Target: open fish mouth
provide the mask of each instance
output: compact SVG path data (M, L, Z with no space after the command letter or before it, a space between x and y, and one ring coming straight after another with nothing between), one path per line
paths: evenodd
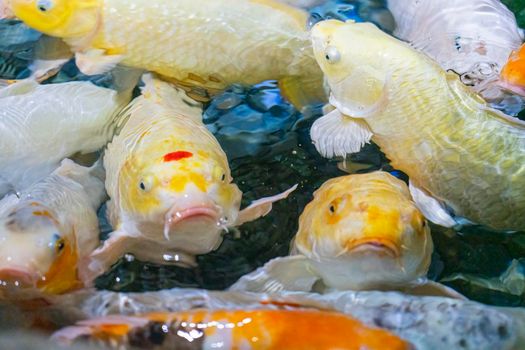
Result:
M12 268L0 268L0 288L12 289L19 288L25 289L26 288L31 288L36 286L36 279L34 275L27 271L22 269Z
M165 217L164 235L168 241L169 237L170 230L174 227L190 220L196 220L212 222L219 227L221 223L220 212L216 205L203 205L201 206L196 206L188 208L182 209L174 207L167 213Z
M398 258L400 255L400 250L397 245L393 242L389 240L379 239L366 239L352 242L346 246L349 253L371 253L381 255L385 255L394 258Z

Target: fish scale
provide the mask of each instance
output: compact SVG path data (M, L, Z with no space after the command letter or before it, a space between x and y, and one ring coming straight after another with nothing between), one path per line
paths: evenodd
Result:
M409 173L413 182L440 199L446 199L446 203L453 208L456 214L498 229L525 229L525 216L508 214L525 211L525 183L524 179L525 155L525 129L523 125L503 120L494 112L482 109L483 103L454 78L448 78L451 84L455 85L460 96L451 95L446 74L433 62L417 53L410 62L396 62L394 66L399 67L390 84L397 87L409 81L413 92L417 91L419 98L407 97L407 90L392 88L389 92L389 99L396 103L389 103L383 113L367 118L367 122L375 132L374 140L388 156L394 167ZM437 84L430 84L423 78L430 75L435 77ZM432 111L422 118L413 118L428 111ZM390 138L392 130L396 130L396 138ZM424 148L424 152L417 152Z
M276 11L274 7L251 1L242 2L229 0L204 2L205 6L196 6L193 0L163 1L134 0L131 5L129 1L119 0L104 1L102 13L104 19L101 32L93 41L92 46L96 48L109 49L127 53L123 64L144 68L181 81L188 81L188 74L198 75L191 82L204 87L222 89L234 82L253 84L267 79L269 75L277 79L289 73L289 66L293 66L297 54L302 54L309 45L305 28L307 16L298 11L291 16L287 13ZM196 35L214 36L215 40L199 40ZM311 72L318 70L310 54ZM210 71L219 78L220 82L210 80ZM136 28L145 26L147 30L137 31ZM236 11L229 11L228 7L236 7ZM272 62L269 73L268 60ZM257 10L257 16L249 15ZM262 29L253 31L254 26ZM203 53L196 56L195 52Z

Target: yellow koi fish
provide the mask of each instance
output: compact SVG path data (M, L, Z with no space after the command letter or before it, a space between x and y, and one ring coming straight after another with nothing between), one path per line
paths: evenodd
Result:
M87 257L95 250L99 243L99 229L96 211L105 199L104 184L103 180L96 176L96 167L91 169L80 166L67 159L61 163L60 167L47 177L16 196L11 194L0 201L0 297L5 298L24 298L39 295L59 294L91 284L83 273Z
M268 310L263 309L250 311L238 310L219 310L215 311L201 310L174 313L164 312L152 313L134 316L109 316L104 318L81 321L75 326L64 328L53 335L54 339L64 344L71 344L77 339L83 339L112 348L125 349L150 348L159 349L269 349L306 350L339 349L343 350L380 349L398 350L411 349L410 344L386 330L371 328L348 316L333 312L306 310Z
M54 171L63 159L78 153L88 153L98 151L112 139L115 128L114 118L129 101L131 97L131 87L122 93L109 89L96 86L89 82L74 82L58 84L41 85L31 80L25 80L0 89L0 198L10 192L23 191L29 186L43 179Z
M91 267L95 273L102 273L126 252L133 253L138 259L162 263L172 263L195 266L195 255L207 253L217 248L222 240L222 231L265 215L271 210L272 202L285 198L295 187L279 195L261 199L239 212L242 193L232 181L227 158L216 139L206 128L202 122L202 108L200 104L187 98L183 90L177 89L167 83L146 76L143 94L132 102L121 118L126 118L124 127L108 146L104 159L107 175L106 188L109 195L108 211L111 224L115 230L101 248L93 253Z
M433 249L433 245L430 230L424 218L412 200L407 185L386 172L350 175L332 179L323 184L314 194L314 198L305 208L299 219L299 228L294 240L292 252L299 255L274 259L258 270L241 278L231 289L264 292L287 290L315 291L324 292L334 289L339 290L402 290L415 294L442 294L459 297L458 293L444 286L426 279Z
M373 140L390 159L393 166L409 175L412 197L428 220L444 226L454 226L456 221L452 216L461 217L499 230L525 230L525 158L525 123L488 107L485 101L462 83L456 74L445 72L436 62L402 42L384 33L372 24L343 22L331 20L318 23L312 30L312 38L316 57L325 74L331 90L330 102L336 109L315 122L311 130L311 136L318 150L324 157L341 156L359 151L364 144Z
M316 64L306 28L308 16L306 12L272 0L173 0L2 0L7 10L32 28L54 37L62 38L70 47L76 58L77 65L82 72L89 75L105 72L119 64L151 71L177 82L191 92L192 99L208 100L208 94L220 91L233 83L252 84L271 79L279 80L284 93L297 106L324 100L325 95L322 83L322 73Z

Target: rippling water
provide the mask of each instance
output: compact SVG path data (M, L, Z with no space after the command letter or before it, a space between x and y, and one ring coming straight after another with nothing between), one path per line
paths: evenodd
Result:
M278 193L297 183L300 188L287 200L276 203L272 212L266 217L243 226L226 234L224 242L218 250L198 258L199 269L187 269L171 266L157 266L136 261L130 256L123 259L109 272L97 280L97 288L121 291L142 291L176 287L201 287L211 289L224 289L243 275L277 256L287 255L291 238L296 234L298 216L304 207L312 198L312 192L328 179L345 173L338 169L338 160L326 160L319 156L309 139L309 126L321 113L320 106L313 106L302 115L282 98L274 82L267 82L253 87L234 86L215 98L207 107L204 119L208 127L216 136L229 157L234 179L244 193L243 206L248 205L251 200ZM525 305L525 233L504 234L491 231L482 227L470 226L456 232L432 226L435 248L430 274L431 279L441 280L473 299L496 305ZM27 67L32 59L35 42L40 35L15 22L5 21L0 24L0 76L4 78L22 78L28 75ZM337 1L312 10L314 18L368 19L375 22L388 32L393 29L393 20L381 1ZM361 152L353 156L347 166L349 172L365 172L382 169L404 179L405 175L391 168L383 154L373 145L369 145ZM80 74L71 61L51 82L89 79L97 84L106 86L110 84L109 76L86 77ZM508 5L516 12L522 26L525 26L525 1L507 0ZM104 220L104 207L100 210L101 226L104 238L111 229Z

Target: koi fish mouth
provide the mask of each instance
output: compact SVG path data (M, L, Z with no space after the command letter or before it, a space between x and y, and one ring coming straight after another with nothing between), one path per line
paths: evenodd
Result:
M169 241L169 234L171 229L177 226L190 220L201 221L206 221L218 226L219 227L221 222L219 210L216 205L210 205L205 205L192 207L184 209L180 209L175 207L170 210L165 217L164 235Z
M381 239L364 239L352 242L347 245L347 251L353 253L371 253L381 255L386 255L392 258L398 258L400 255L400 251L397 245L393 242L389 240Z
M0 288L12 289L19 288L31 288L36 286L36 280L35 276L27 271L21 269L11 268L4 268L0 270Z

